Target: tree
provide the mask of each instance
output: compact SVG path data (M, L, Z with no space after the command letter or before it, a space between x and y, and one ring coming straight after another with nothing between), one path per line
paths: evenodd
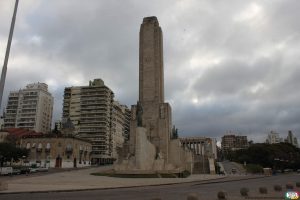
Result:
M176 129L174 125L172 129L172 134L171 139L178 139L178 130L177 127Z
M9 161L13 160L17 161L24 156L26 156L27 157L29 153L27 149L23 148L16 147L14 144L8 143L0 143L0 152L1 162L1 166L3 166L3 163Z
M248 149L243 149L232 152L231 151L227 152L226 157L231 160L241 163L247 162L248 163L260 165L264 167L270 167L274 169L288 169L286 168L299 169L300 167L300 149L293 146L293 145L286 143L279 143L277 144L255 144L251 145Z

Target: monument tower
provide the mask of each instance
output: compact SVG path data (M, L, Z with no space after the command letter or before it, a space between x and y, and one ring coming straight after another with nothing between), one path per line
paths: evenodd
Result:
M170 138L172 129L171 108L169 104L164 101L164 80L163 57L163 38L161 28L156 17L153 16L144 18L140 28L139 53L139 96L137 105L132 105L131 110L130 135L130 140L119 153L119 158L115 165L115 170L121 173L128 173L153 172L153 173L174 170L178 172L186 169L190 169L187 163L191 162L192 157L191 153L184 150L180 145L180 141Z
M156 17L148 17L144 18L140 28L139 59L139 103L142 108L142 122L141 127L145 127L148 140L155 146L156 154L160 153L167 162L168 159L168 146L170 138L172 124L171 119L171 108L169 104L164 102L164 80L163 57L163 37L161 28ZM133 120L131 126L131 130L133 130L137 127L136 120ZM134 105L132 112L135 112L136 107ZM135 139L134 135L131 139Z

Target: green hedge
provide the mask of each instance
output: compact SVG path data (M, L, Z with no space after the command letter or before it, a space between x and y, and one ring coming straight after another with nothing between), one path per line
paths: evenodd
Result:
M263 167L257 164L247 164L246 167L247 173L263 173Z

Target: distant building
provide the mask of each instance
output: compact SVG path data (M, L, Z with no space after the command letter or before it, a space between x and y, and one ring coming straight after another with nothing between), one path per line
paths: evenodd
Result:
M128 134L126 128L130 127L129 126L130 120L129 118L129 122L127 117L128 110L127 106L119 104L119 102L115 101L114 100L113 105L111 121L111 128L112 146L111 144L112 150L112 157L116 160L118 156L117 151L118 148L122 148L125 141L128 136L129 135L125 135Z
M72 135L67 136L59 134L46 134L38 133L32 130L28 130L19 128L11 128L0 131L0 142L4 141L9 137L15 141L17 146L28 149L29 151L29 156L23 159L24 164L29 166L34 165L45 167L67 168L78 167L83 167L91 165L90 158L92 147L91 143L89 141L71 136Z
M289 130L288 133L287 140L286 138L287 143L289 143L295 146L296 147L298 147L298 143L297 139L293 134L291 130Z
M9 134L9 133L3 130L1 130L0 133L0 143L5 142L7 137Z
M244 149L249 147L249 142L248 144L247 136L242 136L230 134L231 135L224 135L222 138L221 147L222 151L235 150Z
M271 131L268 135L266 142L266 143L270 144L274 144L279 143L284 141L282 140L284 139L280 138L279 133L277 133L273 131Z
M2 115L0 118L0 129L1 131L4 127L4 119Z
M32 84L28 84L25 88L18 91L14 91L9 93L8 101L4 118L4 129L11 128L22 128L37 131L35 132L49 133L51 130L52 117L53 107L53 99L52 95L48 92L48 88L47 84L43 83L34 83Z
M129 108L125 106L125 113L124 128L124 137L125 141L129 141L130 137L130 129L131 113L131 109L129 109Z
M127 119L125 115L126 111L126 107L114 101L114 92L104 84L103 80L99 79L95 79L90 81L88 86L67 87L64 92L63 113L62 123L69 119L72 123L74 127L73 135L75 135L81 138L90 140L92 143L92 153L91 158L93 164L99 164L112 163L116 158L116 148L120 146L124 141L127 129L125 128L130 125L125 123Z
M56 121L55 124L55 128L57 131L61 131L62 129L62 121L58 120L60 121Z

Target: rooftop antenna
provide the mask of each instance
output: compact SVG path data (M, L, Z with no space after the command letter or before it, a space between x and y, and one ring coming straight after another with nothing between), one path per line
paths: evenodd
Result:
M2 104L2 99L3 95L5 82L7 70L7 66L10 52L11 43L13 35L14 28L16 17L17 9L19 1L20 0L16 0L15 3L14 11L12 19L11 24L9 35L6 51L4 62L1 75L0 86L0 109Z

